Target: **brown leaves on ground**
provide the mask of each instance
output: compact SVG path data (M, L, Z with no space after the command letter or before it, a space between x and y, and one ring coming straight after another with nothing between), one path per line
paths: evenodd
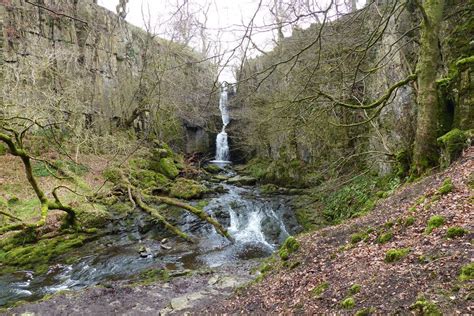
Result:
M470 147L459 161L446 171L426 178L414 184L407 184L393 195L379 203L373 212L364 217L352 220L343 225L333 226L299 238L302 247L289 261L301 263L296 269L285 268L272 272L260 282L250 287L240 294L226 301L216 310L215 306L208 312L227 313L263 313L267 314L284 313L354 313L363 309L372 308L372 312L379 314L394 313L409 313L412 305L421 297L434 304L443 312L450 314L470 314L474 312L472 301L473 281L458 281L461 267L471 262L473 257L472 244L474 211L472 189L467 185L474 172L474 147ZM409 253L396 262L386 263L384 259L388 249L410 248ZM429 219L434 215L444 216L444 224L428 234L425 230ZM460 225L470 233L450 240L446 236L447 228ZM446 178L451 178L455 188L444 196L436 193ZM367 240L352 245L350 236L356 232L368 232ZM393 233L393 238L384 244L377 242L377 237L386 232ZM340 302L351 296L355 303L353 308L344 309ZM328 288L319 295L315 295L313 289L326 282ZM349 293L353 284L361 285L359 293ZM414 217L415 221L411 226L405 222L408 217Z

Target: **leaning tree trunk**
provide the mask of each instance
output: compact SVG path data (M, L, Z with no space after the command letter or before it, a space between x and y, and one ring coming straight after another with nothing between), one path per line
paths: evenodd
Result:
M425 0L423 4L419 6L423 14L420 43L421 44L418 65L417 63L418 85L419 90L418 97L417 128L416 131L413 158L412 174L418 176L429 168L437 165L438 155L436 140L438 135L439 121L441 113L437 92L436 82L438 69L441 61L439 43L439 33L444 11L444 0Z

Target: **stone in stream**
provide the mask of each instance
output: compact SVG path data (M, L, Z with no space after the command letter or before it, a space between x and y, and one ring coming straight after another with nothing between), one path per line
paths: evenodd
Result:
M238 175L227 180L227 183L237 185L254 185L257 181L257 179L249 176L242 176Z

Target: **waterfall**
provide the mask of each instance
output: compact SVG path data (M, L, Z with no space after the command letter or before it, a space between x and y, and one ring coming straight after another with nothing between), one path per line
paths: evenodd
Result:
M228 162L230 158L229 155L228 137L225 128L229 124L230 120L228 109L228 96L227 85L223 85L221 88L219 104L219 107L221 114L223 124L222 131L217 135L216 142L216 151L215 162Z

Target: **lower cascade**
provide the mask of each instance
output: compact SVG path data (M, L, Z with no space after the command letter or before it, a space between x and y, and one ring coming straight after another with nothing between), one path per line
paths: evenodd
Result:
M118 221L111 229L115 233L106 235L71 253L78 259L71 263L65 258L60 258L51 264L47 273L42 275L31 271L20 271L0 276L0 307L20 300L33 301L62 290L76 290L117 280L133 280L142 273L155 269L165 269L172 274L181 271L243 265L251 260L268 256L289 236L299 232L300 228L284 197L262 197L252 187L240 187L228 184L221 184L226 192L209 200L209 204L202 209L219 221L235 239L234 244L217 233L212 225L205 223L188 213L183 213L177 224L183 232L193 237L198 242L192 245L171 238L166 242L157 237L161 230L148 221L145 215L138 213L132 217ZM133 226L126 226L126 222L133 222Z

